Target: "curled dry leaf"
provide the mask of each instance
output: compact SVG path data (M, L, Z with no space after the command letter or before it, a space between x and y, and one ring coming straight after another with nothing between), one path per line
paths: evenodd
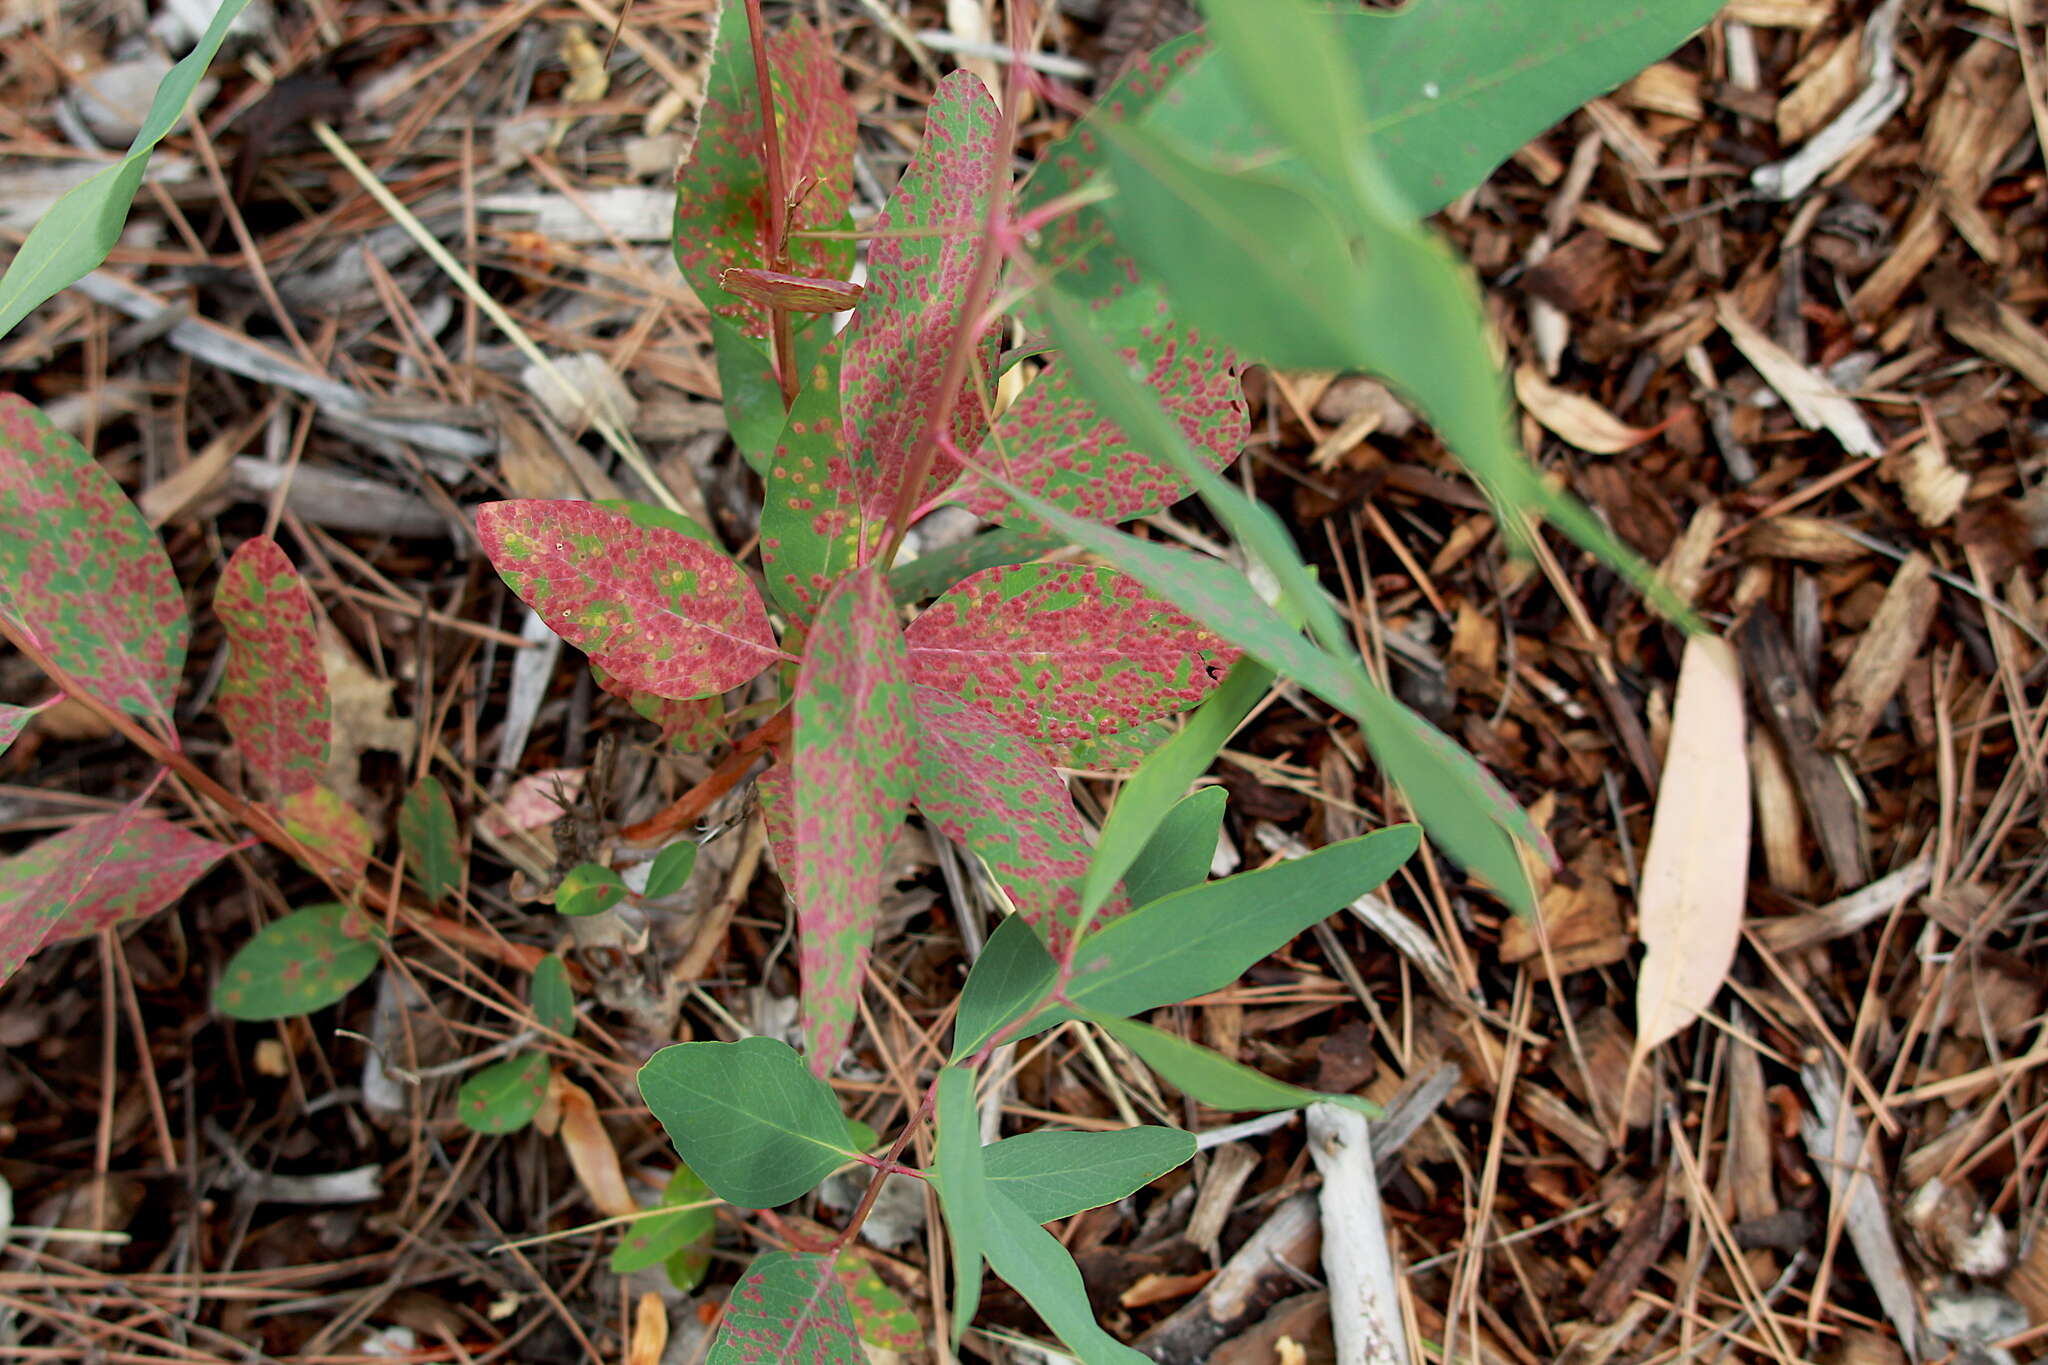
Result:
M637 1213L639 1206L628 1190L615 1147L588 1093L556 1071L550 1096L559 1113L559 1134L576 1175L595 1207L607 1217L621 1217Z
M1590 453L1615 455L1646 441L1659 430L1655 427L1639 428L1626 425L1595 400L1550 384L1536 366L1524 365L1517 368L1514 378L1515 392L1524 409L1549 431L1574 447Z
M1741 673L1734 649L1724 640L1699 635L1687 642L1680 673L1670 742L1642 876L1638 930L1647 950L1639 978L1636 1056L1639 1061L1706 1009L1723 984L1739 939L1749 863L1750 800Z

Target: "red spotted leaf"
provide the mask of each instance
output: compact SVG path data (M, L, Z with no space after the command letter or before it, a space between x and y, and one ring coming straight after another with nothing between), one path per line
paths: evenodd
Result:
M214 607L227 639L228 651L216 706L221 719L241 749L245 763L267 789L283 797L315 785L327 765L330 735L328 687L314 623L311 596L283 550L269 537L259 536L243 543L228 561L215 592Z
M117 811L83 821L0 862L0 981L7 978L44 944L86 892L95 875L119 843L123 831L135 820L149 793L145 793Z
M821 1076L835 1064L847 1041L880 908L887 854L908 803L915 760L906 647L881 575L870 568L850 573L827 599L811 632L796 686L791 754L789 874L797 906L806 1040L810 1064Z
M626 686L601 666L592 663L592 676L602 690L625 701L635 713L654 724L659 730L663 742L676 752L696 754L724 745L728 738L724 699L718 696L681 700L662 697Z
M830 1256L772 1251L758 1255L727 1301L705 1365L868 1365L847 1297Z
M9 704L0 704L0 754L4 754L36 714L58 702L62 697L53 697L43 702L26 707Z
M899 1294L881 1279L871 1263L859 1251L849 1248L838 1253L832 1269L846 1292L858 1334L863 1341L887 1351L905 1353L919 1350L924 1344L923 1329L918 1319Z
M738 565L712 545L659 525L643 525L623 514L584 502L528 500L486 504L476 514L483 549L508 585L560 635L629 688L679 700L717 695L751 680L779 658L760 598Z
M845 456L835 349L829 349L811 369L792 406L780 436L762 472L764 488L760 547L768 586L779 605L798 621L811 621L827 593L849 569L872 558L879 548L887 509L872 513L864 509Z
M302 844L318 863L309 867L319 875L346 881L360 878L367 868L373 845L373 835L364 817L331 789L315 785L294 793L278 805L287 831Z
M1214 687L1239 651L1219 636L1148 593L1135 579L1112 570L1057 564L1035 564L991 569L972 575L941 597L913 622L907 633L915 682L960 695L1030 739L1058 745L1107 736L1192 706Z
M91 686L96 695L130 713L156 719L170 732L170 708L185 657L189 628L180 587L161 542L120 487L75 439L55 427L41 410L14 394L0 394L0 579L9 597L9 610L63 669Z
M794 886L796 864L791 794L791 769L788 761L778 761L760 774L755 785L756 796L763 819L769 847L777 868L786 885Z
M855 484L858 506L872 518L885 518L895 502L939 393L962 307L985 311L991 296L967 297L983 247L983 234L993 176L1007 172L999 163L998 112L983 82L971 72L959 71L944 78L929 107L923 142L875 225L878 234L870 246L866 294L846 343L842 382L847 467ZM948 426L961 450L976 450L987 429L985 408L971 377ZM921 505L955 479L959 468L939 458L916 494ZM986 331L976 338L987 376L993 354Z
M1057 958L1070 953L1080 908L1078 881L1088 866L1092 852L1069 793L1056 772L1028 740L958 695L919 685L913 690L920 744L914 801L924 816L950 838L977 855ZM1129 909L1120 890L1107 901L1096 922L1101 923Z
M187 889L232 850L232 846L213 841L159 817L139 815L120 828L114 844L80 896L52 926L45 943L87 935L124 922L153 915L179 899Z
M687 281L714 315L738 326L748 338L766 337L768 314L760 305L721 286L720 275L727 270L762 271L769 267L767 236L770 225L756 72L743 0L727 0L721 10L696 143L678 177L674 243L676 259ZM851 225L848 210L856 119L828 44L800 19L768 41L769 55L786 184L803 192L787 217L790 231L844 230ZM788 243L792 274L841 280L851 273L855 252L851 240L793 236Z
M973 464L1006 470L1007 478L1078 516L1114 525L1165 508L1187 496L1191 486L1171 466L1138 448L1075 387L1065 359L1055 359L1002 414ZM1164 299L1156 301L1153 324L1119 329L1128 340L1119 348L1124 361L1144 378L1195 449L1220 469L1235 460L1248 434L1248 421L1236 364L1228 351L1166 317ZM952 495L976 514L994 520L1005 520L1013 510L1010 496L995 486L972 479Z

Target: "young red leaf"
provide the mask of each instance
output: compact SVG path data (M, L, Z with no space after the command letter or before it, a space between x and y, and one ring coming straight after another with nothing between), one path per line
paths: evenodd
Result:
M1111 570L1054 563L988 569L965 580L932 604L907 630L914 681L958 694L1030 739L1056 745L1110 735L1194 705L1215 686L1240 651L1213 632L1151 595L1134 579Z
M63 832L39 842L0 863L0 980L5 980L48 939L54 927L65 920L74 903L82 899L97 870L110 855L147 798L147 792L115 812L81 821Z
M779 658L760 598L738 565L712 545L663 527L637 524L632 518L587 502L528 500L485 504L476 516L483 549L511 589L538 612L555 631L630 688L677 700L713 696L749 681Z
M678 176L674 242L676 259L688 283L714 315L737 325L748 337L767 336L767 312L756 304L721 287L720 275L729 269L765 270L769 221L757 79L743 0L726 0L721 11L695 146ZM828 44L800 19L769 41L769 54L786 186L804 191L787 216L790 230L843 230L849 226L850 169L856 122ZM788 244L794 274L841 280L851 273L855 250L851 240L795 237Z
M62 697L53 697L33 706L25 707L8 704L0 704L0 754L4 754L36 714L56 704Z
M214 607L227 639L228 651L216 706L221 719L240 747L247 766L271 792L285 797L315 785L327 765L330 734L328 687L308 591L283 550L270 537L258 536L243 543L230 559L215 590Z
M792 834L789 874L797 906L806 1040L810 1064L821 1076L829 1071L846 1045L879 912L887 854L908 802L915 759L906 648L886 586L878 573L869 567L849 574L826 600L810 636L795 691L790 802Z
M12 613L60 666L92 687L97 696L134 715L157 719L169 732L171 704L184 661L189 630L182 593L161 542L117 484L76 440L54 426L43 412L17 395L0 393L0 581L5 583Z
M875 225L878 234L869 250L867 292L847 340L842 380L848 463L859 491L858 504L871 518L887 517L936 401L962 307L985 311L990 296L966 297L981 253L991 184L999 173L998 110L979 76L958 70L942 81L929 107L923 142ZM971 374L948 428L962 450L974 450L987 430L985 411ZM920 505L951 482L959 468L940 458L916 494ZM988 345L985 332L976 334L977 349Z
M139 815L121 826L103 862L62 916L52 922L45 944L86 935L117 924L152 915L179 899L187 889L232 850L232 846L213 841L159 817Z
M705 1365L867 1365L847 1297L829 1256L770 1251L759 1254L727 1300L716 1337L709 1350Z
M922 685L913 689L920 743L914 803L942 832L980 857L1023 916L1040 934L1055 957L1064 958L1073 948L1073 930L1079 919L1078 881L1089 865L1091 851L1072 800L1056 772L1028 741L961 697ZM1119 891L1096 917L1098 924L1130 908Z
M361 877L367 868L373 845L372 833L364 817L332 790L322 786L312 786L294 793L277 806L288 832L302 844L319 864L308 868L317 874L349 880Z

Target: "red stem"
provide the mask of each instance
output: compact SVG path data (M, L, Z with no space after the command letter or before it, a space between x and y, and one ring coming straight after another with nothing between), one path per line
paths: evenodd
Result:
M749 770L755 758L764 747L781 743L791 732L791 712L786 706L761 726L737 742L732 750L713 772L660 812L621 831L622 837L633 844L649 844L665 840L682 831L702 815L719 798L736 786Z
M918 1126L930 1113L935 1102L937 1082L936 1076L928 1087L915 1113L910 1116L873 1177L859 1204L852 1213L846 1226L832 1247L835 1253L849 1245L875 1204L892 1168L897 1168Z

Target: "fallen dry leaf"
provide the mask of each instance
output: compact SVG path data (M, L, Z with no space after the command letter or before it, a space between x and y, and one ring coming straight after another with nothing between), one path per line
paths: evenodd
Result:
M370 805L360 781L360 757L367 750L389 751L406 760L411 757L416 731L413 721L393 715L392 702L395 682L374 676L359 662L353 650L330 629L321 630L322 659L328 681L331 713L331 747L324 785L350 805L360 809Z
M552 1097L559 1108L559 1134L576 1175L595 1207L607 1217L622 1217L638 1211L638 1205L628 1190L615 1147L588 1094L557 1071L553 1076Z
M1638 445L1656 433L1657 427L1639 428L1626 425L1595 400L1551 385L1534 365L1518 366L1514 378L1515 392L1524 409L1544 427L1575 448L1595 454L1617 454Z
M1694 1020L1720 990L1737 948L1746 892L1751 819L1742 683L1736 651L1723 639L1697 635L1687 642L1681 667L1668 750L1641 879L1638 932L1647 950L1638 985L1637 1062Z
M1739 351L1786 403L1800 423L1808 429L1827 429L1850 454L1875 457L1884 447L1854 402L1828 380L1804 364L1742 315L1735 300L1726 294L1718 299L1718 319Z
M659 1365L667 1347L669 1332L667 1311L659 1292L649 1291L642 1294L637 1303L633 1333L627 1357L627 1365Z
M1933 527L1946 523L1960 508L1970 486L1970 476L1953 465L1942 448L1933 441L1923 441L1896 456L1888 458L1880 465L1880 475L1895 480L1908 507L1922 526Z

